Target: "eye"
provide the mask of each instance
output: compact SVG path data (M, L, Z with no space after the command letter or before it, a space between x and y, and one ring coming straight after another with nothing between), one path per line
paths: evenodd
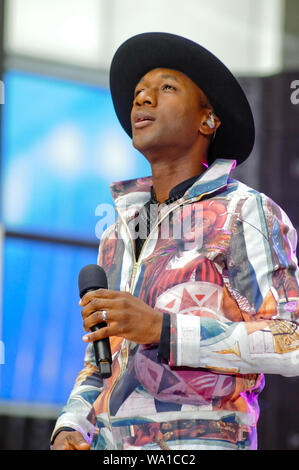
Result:
M176 90L177 88L172 85L168 83L166 85L165 83L162 87L162 90Z
M139 89L137 90L136 90L134 94L134 98L136 98L138 95L139 94L143 91L143 89Z

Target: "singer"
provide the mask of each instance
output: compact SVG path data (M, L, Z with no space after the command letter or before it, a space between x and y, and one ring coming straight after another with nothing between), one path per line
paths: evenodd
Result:
M297 238L294 228L285 212L268 197L232 178L230 172L249 156L254 144L254 122L248 101L236 78L213 54L188 39L167 33L144 33L129 39L115 53L110 70L110 87L115 110L122 127L151 165L153 176L112 184L111 189L119 217L115 224L107 229L100 242L98 264L106 271L109 288L90 291L80 300L87 347L84 367L56 424L51 440L53 449L203 449L236 450L257 448L258 397L264 386L264 373L299 376L299 271L295 254ZM110 378L102 379L96 366L92 343L107 337L111 340L112 372ZM91 333L92 327L106 320L108 325Z

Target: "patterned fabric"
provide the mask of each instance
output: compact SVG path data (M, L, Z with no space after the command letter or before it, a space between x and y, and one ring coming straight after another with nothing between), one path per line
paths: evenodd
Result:
M100 244L98 262L107 272L109 289L128 291L159 311L170 315L170 361L160 361L157 356L158 344L139 345L120 338L110 338L113 357L112 376L102 382L96 370L92 345L87 346L84 368L57 422L54 432L65 425L81 431L94 449L257 449L256 426L259 414L258 397L264 385L264 373L299 376L299 273L295 254L297 235L286 213L266 196L229 177L235 161L219 159L200 176L181 198L166 206L159 205L158 221L143 246L137 263L134 254L136 220L138 213L151 196L151 177L114 184L111 188L119 216L115 224L106 230Z

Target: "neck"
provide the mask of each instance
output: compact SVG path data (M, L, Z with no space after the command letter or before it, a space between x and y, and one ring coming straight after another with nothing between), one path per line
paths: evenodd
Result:
M151 166L153 182L153 187L157 201L162 203L169 198L169 193L173 187L186 180L195 176L203 173L206 169L208 151L210 140L206 138L201 138L196 141L194 145L187 147L175 145L171 146L168 145L163 147L156 146L145 149L137 148L145 157L149 162Z
M207 162L199 159L194 162L189 162L189 165L184 164L180 164L176 161L168 162L170 161L157 161L151 164L153 181L153 186L156 198L159 203L163 203L169 196L171 189L180 183L192 177L203 173L206 169L206 165L202 164Z

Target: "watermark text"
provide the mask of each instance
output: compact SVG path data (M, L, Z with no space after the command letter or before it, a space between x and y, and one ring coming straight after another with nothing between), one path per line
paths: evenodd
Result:
M5 103L5 87L4 82L0 80L0 105L6 104Z
M0 365L5 363L5 349L3 341L0 340Z
M290 97L291 103L295 105L299 104L299 80L293 80L290 85L290 88L295 91L292 91Z
M146 240L150 235L150 239L173 240L177 242L186 250L198 249L202 246L204 233L204 223L203 210L201 205L184 205L175 208L175 210L168 212L167 207L159 208L159 214L157 204L151 204L147 211L144 206L138 211L129 207L121 209L126 221L127 228L122 227L117 236L120 238L129 236L133 240L139 239ZM101 240L104 233L107 229L115 224L117 217L113 205L109 204L101 204L96 207L95 214L100 220L96 223L95 232L96 237ZM112 228L111 233L107 234L108 238L115 238L115 232Z

